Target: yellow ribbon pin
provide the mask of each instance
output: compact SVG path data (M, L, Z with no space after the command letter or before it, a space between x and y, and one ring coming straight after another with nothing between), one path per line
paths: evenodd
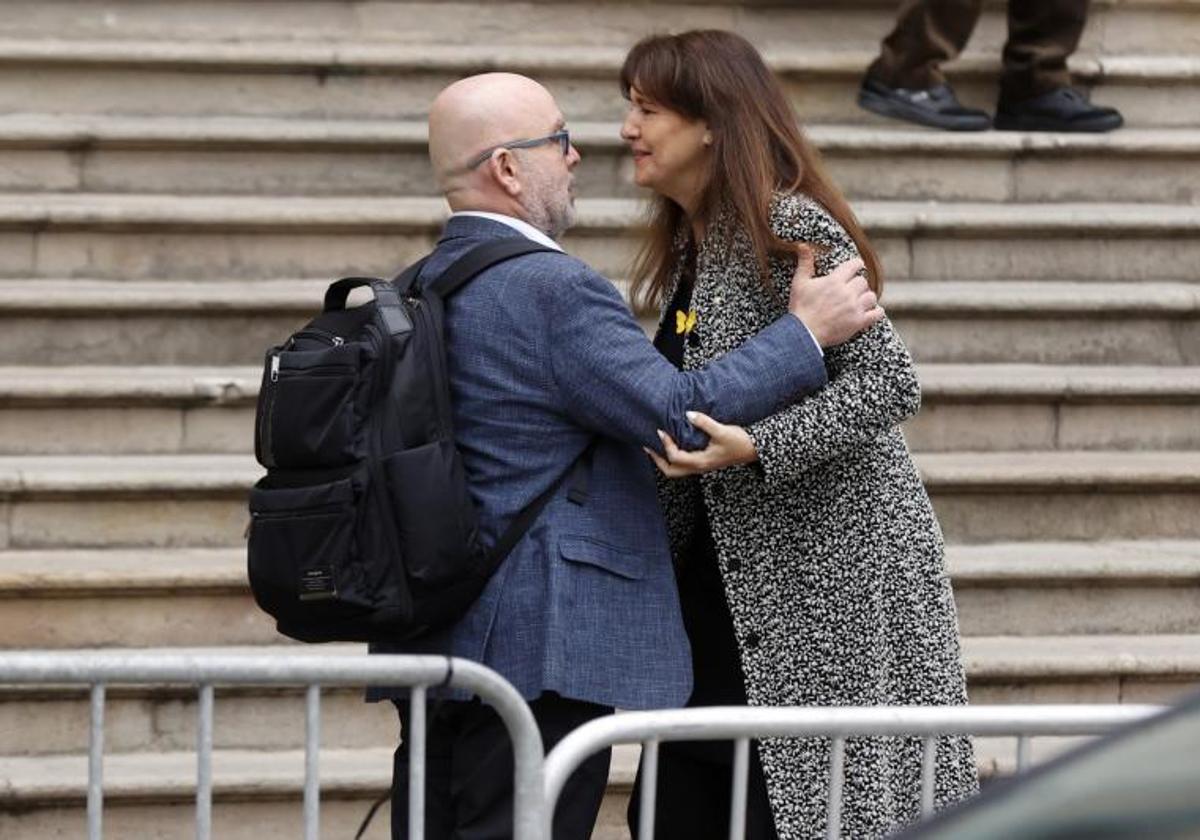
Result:
M697 314L695 310L691 310L688 312L676 311L676 334L688 334L694 329L697 319Z

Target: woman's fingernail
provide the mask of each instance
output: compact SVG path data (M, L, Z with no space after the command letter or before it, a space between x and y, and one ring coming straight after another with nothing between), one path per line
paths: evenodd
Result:
M687 411L685 414L686 418L691 422L694 423L698 415L698 413L694 411Z
M661 441L665 443L667 438L665 431L659 429L655 430Z

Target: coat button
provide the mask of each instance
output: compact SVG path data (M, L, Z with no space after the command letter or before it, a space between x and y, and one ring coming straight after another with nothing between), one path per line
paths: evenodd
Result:
M758 647L761 641L759 634L752 631L745 636L745 643L748 649L754 649Z
M700 338L697 331L694 330L689 333L688 332L687 341L690 347L698 347L700 344Z
M720 483L714 482L711 487L711 494L713 499L717 501L722 501L725 497L725 487Z
M726 565L727 570L731 572L736 572L740 570L742 566L741 560L737 557L731 557L728 561Z

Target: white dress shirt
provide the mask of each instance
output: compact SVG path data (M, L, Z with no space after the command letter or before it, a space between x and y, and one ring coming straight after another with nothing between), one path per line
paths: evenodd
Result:
M507 225L537 243L559 251L563 250L561 246L543 232L523 220L502 214L483 211L459 211L452 214L451 218L462 216L471 216L483 218Z

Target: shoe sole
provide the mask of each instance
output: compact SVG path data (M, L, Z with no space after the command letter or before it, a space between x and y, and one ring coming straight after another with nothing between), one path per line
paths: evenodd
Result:
M1100 119L1072 123L1045 117L1021 115L1017 116L997 114L995 121L995 129L1005 131L1026 131L1076 133L1102 133L1112 131L1123 126L1123 118L1119 115L1110 116Z
M986 117L957 117L933 115L926 111L866 90L860 90L857 102L861 108L881 116L897 119L939 129L955 131L983 131L991 127L991 121Z

